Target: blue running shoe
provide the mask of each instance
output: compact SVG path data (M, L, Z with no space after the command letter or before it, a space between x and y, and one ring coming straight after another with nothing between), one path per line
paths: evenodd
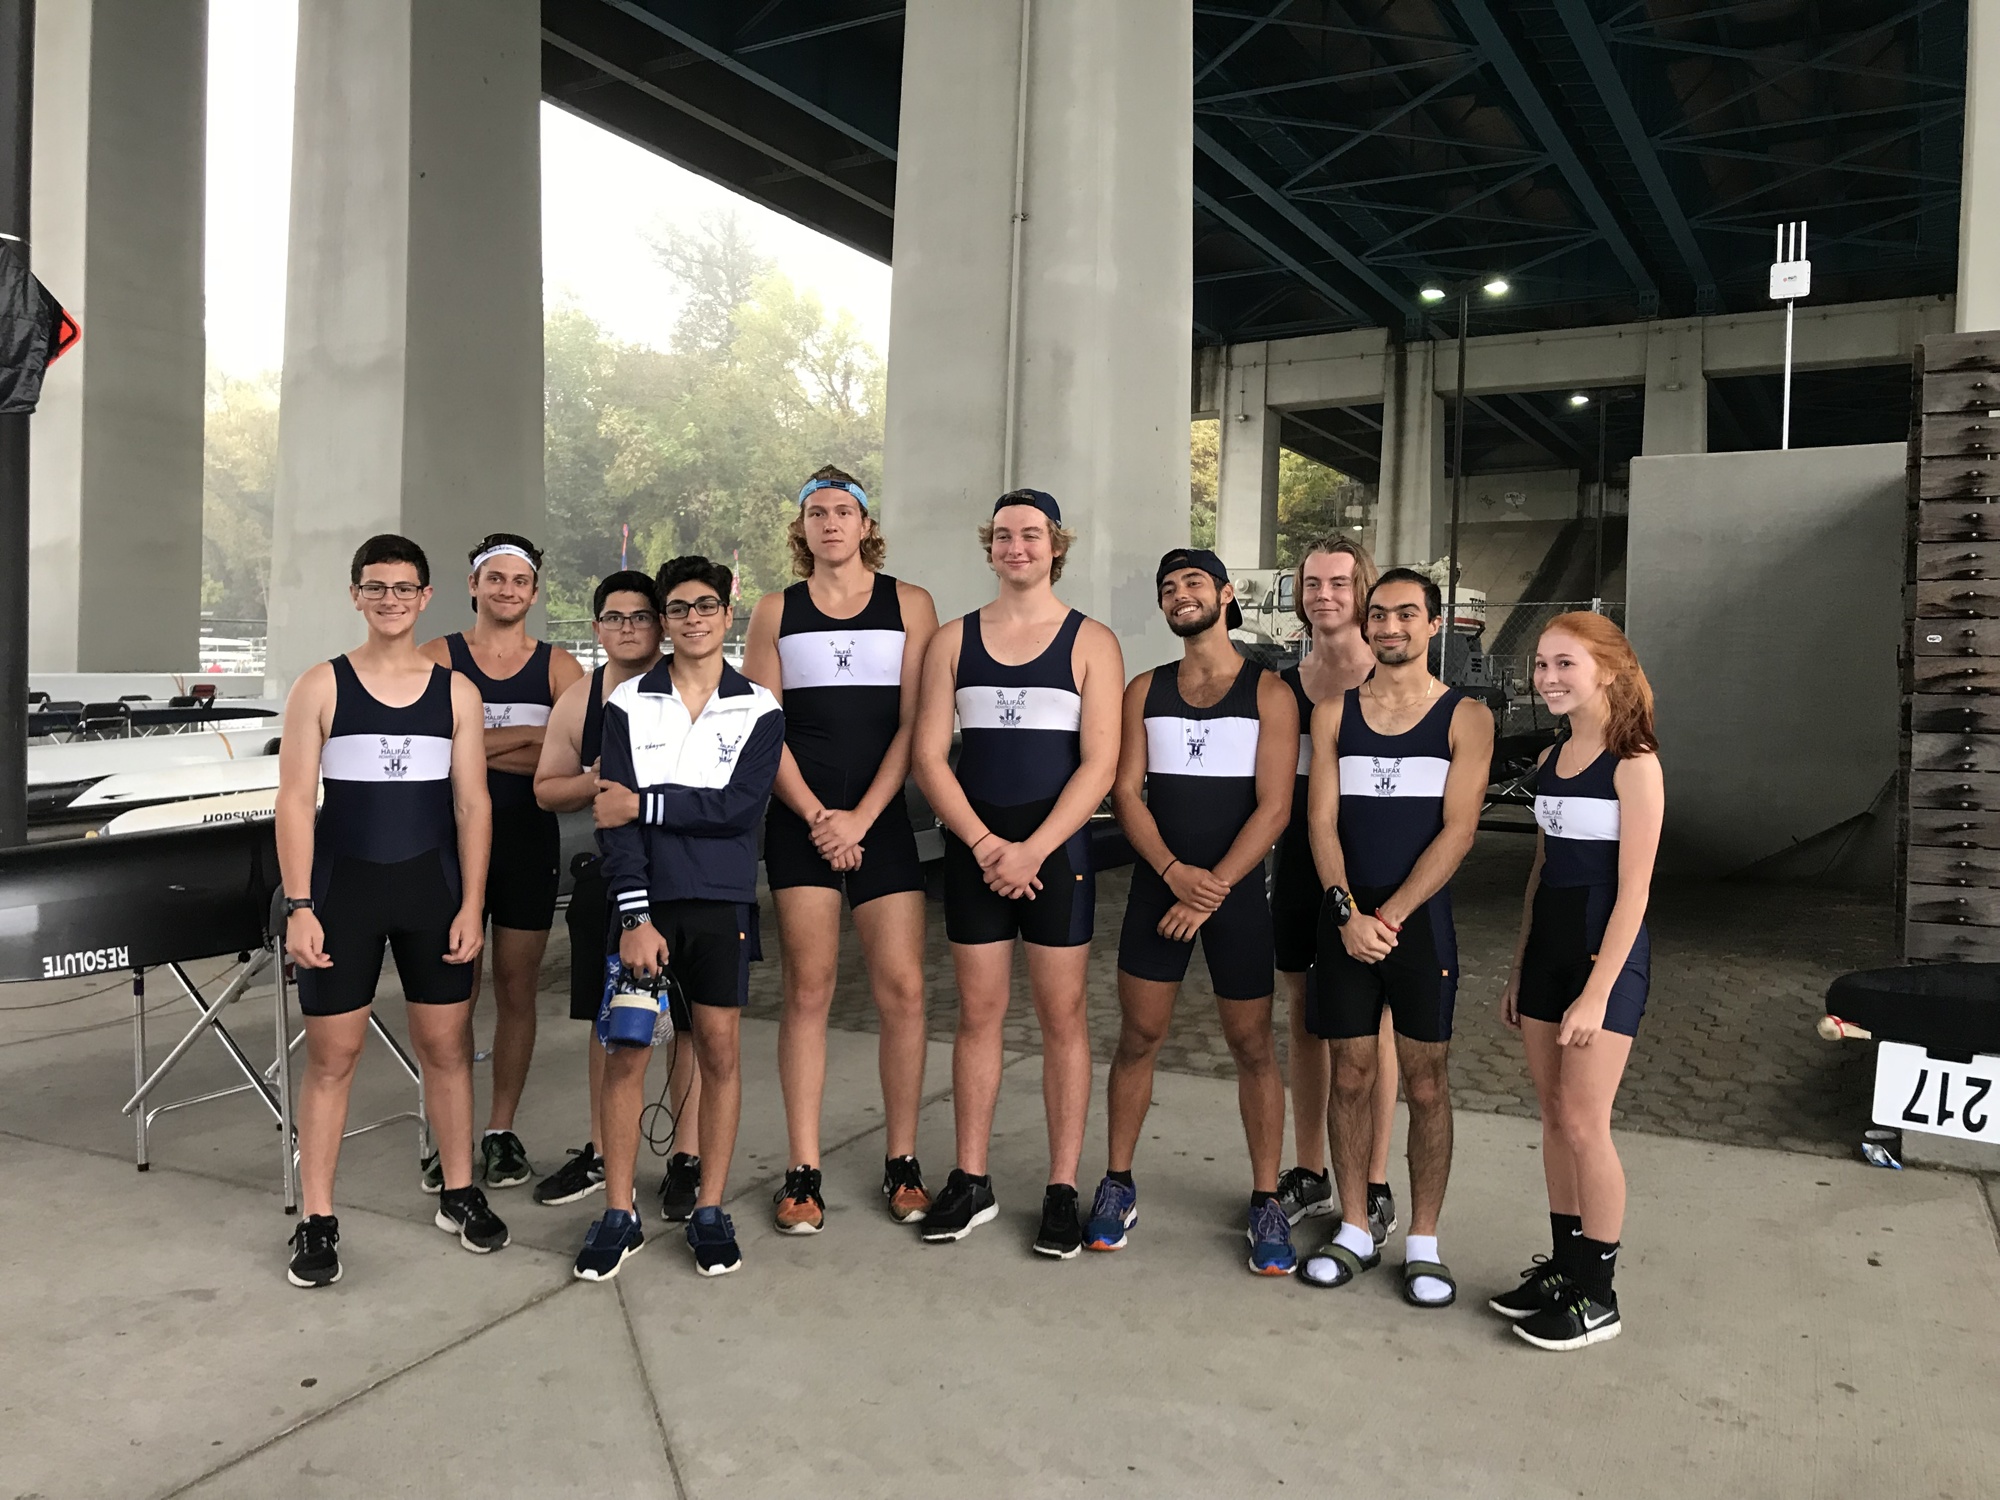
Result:
M1107 1175L1097 1188L1085 1234L1085 1246L1094 1251L1114 1251L1124 1248L1127 1242L1126 1231L1136 1223L1136 1188L1124 1185Z
M732 1220L718 1206L696 1208L686 1230L688 1242L694 1254L698 1272L705 1276L720 1276L738 1270L742 1264L734 1233Z
M1269 1276L1290 1275L1297 1267L1297 1256L1290 1239L1290 1223L1285 1209L1275 1199L1267 1199L1252 1212L1248 1235L1252 1247L1248 1263L1253 1273Z
M645 1242L637 1212L608 1209L605 1213L590 1226L573 1268L574 1278L593 1281L607 1281L615 1277L626 1259L640 1250Z

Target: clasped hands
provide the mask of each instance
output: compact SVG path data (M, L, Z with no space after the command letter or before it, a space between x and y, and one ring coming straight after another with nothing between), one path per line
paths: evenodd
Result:
M1177 900L1157 925L1158 934L1172 941L1189 942L1228 896L1232 887L1209 870L1173 860L1161 877Z

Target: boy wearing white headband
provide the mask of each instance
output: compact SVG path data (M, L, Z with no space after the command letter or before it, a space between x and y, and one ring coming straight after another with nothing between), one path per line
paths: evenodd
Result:
M534 1050L539 970L553 918L559 879L559 840L555 816L536 805L532 787L551 710L557 698L585 674L570 652L530 638L525 621L537 597L542 552L523 536L494 532L470 549L468 586L475 618L472 629L431 641L423 648L428 658L470 679L484 701L486 762L493 813L493 842L485 908L492 925L491 955L496 1011L492 1059L493 1084L489 1120L478 1154L481 1179L488 1188L512 1187L528 1181L535 1174L513 1124ZM435 1158L425 1164L424 1186L437 1192Z

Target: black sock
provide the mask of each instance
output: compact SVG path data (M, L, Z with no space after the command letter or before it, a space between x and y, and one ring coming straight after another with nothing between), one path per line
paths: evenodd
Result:
M699 1166L700 1159L698 1155L681 1152L675 1152L669 1159L669 1166L678 1165L684 1167Z
M1249 1209L1253 1212L1267 1202L1275 1201L1277 1194L1271 1191L1253 1190L1250 1196Z
M1391 1196L1391 1188L1387 1182L1379 1183L1370 1182L1366 1186L1366 1199L1371 1202Z
M1576 1243L1582 1232L1582 1221L1579 1215L1550 1212L1549 1216L1552 1234L1552 1262L1558 1269L1569 1270L1575 1257Z
M1613 1283L1620 1242L1601 1242L1579 1234L1575 1239L1574 1260L1571 1275L1578 1285L1595 1301L1604 1306L1616 1309L1616 1301Z
M1324 1182L1328 1180L1328 1173L1324 1171L1315 1171L1299 1166L1296 1170L1305 1176L1319 1182Z
M1132 1172L1128 1169L1123 1171L1107 1171L1106 1176L1111 1180L1129 1188L1135 1187Z
M963 1174L970 1183L980 1187L990 1187L990 1174L974 1174L967 1173Z
M441 1193L441 1202L448 1203L462 1203L469 1199L477 1190L474 1186L469 1185L462 1188L444 1188Z

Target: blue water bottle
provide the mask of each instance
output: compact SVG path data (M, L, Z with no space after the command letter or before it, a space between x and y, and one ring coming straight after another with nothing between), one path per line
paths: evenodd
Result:
M597 1028L600 1041L608 1050L649 1047L662 1044L661 1029L666 1031L666 1040L672 1040L672 1023L662 998L665 976L660 972L646 979L629 970L615 956L607 958L607 980Z

